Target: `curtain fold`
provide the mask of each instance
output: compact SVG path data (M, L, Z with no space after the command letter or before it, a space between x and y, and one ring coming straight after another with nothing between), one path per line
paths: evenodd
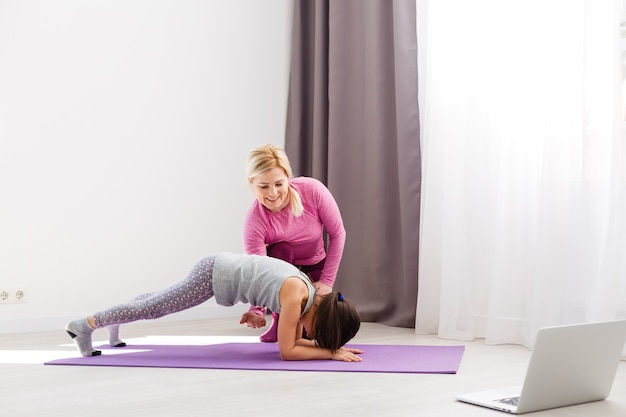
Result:
M417 49L415 0L372 0L314 1L300 0L295 2L292 66L285 147L297 174L313 176L325 182L335 197L341 210L347 232L346 248L335 286L356 303L363 320L414 328L416 307L421 181L421 158L417 96Z
M290 77L286 131L285 149L289 156L295 174L314 177L327 184L328 176L328 51L329 36L328 23L329 0L294 1Z
M536 331L542 326L626 318L626 171L624 114L622 104L624 38L620 37L620 22L624 26L623 1L564 0L515 2L495 0L479 0L469 3L459 0L439 0L428 3L428 55L426 60L423 144L424 168L420 275L416 327L416 333L436 333L445 338L470 340L484 337L487 343L515 343L533 347Z

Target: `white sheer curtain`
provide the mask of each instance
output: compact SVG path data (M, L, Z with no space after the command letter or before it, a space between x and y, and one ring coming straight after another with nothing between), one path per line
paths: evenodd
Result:
M435 333L444 338L467 340L484 337L487 343L514 343L532 347L539 326L626 318L626 166L625 111L623 105L623 6L621 0L472 0L422 0L417 9L420 56L422 68L423 172L421 238L416 333Z

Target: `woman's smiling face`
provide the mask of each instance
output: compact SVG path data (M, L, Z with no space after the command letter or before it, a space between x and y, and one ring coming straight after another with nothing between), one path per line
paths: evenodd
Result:
M279 167L275 167L260 174L253 179L251 183L253 190L258 201L271 212L280 212L289 204L288 181L288 177L284 171Z

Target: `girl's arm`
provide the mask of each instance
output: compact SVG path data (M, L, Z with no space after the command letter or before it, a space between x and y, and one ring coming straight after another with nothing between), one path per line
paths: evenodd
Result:
M300 346L317 347L314 341L303 338L298 338L300 339L296 339L296 345Z
M361 361L361 358L351 351L343 348L338 350L333 353L331 350L319 348L312 342L301 338L302 331L302 327L299 321L301 312L301 307L308 296L308 289L302 280L296 277L291 277L286 280L281 289L279 297L281 306L280 317L278 324L278 342L281 360L327 360L332 359L346 361Z

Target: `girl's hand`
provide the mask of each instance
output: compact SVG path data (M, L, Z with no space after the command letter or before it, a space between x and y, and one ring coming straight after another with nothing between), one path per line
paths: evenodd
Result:
M358 349L348 348L339 348L332 356L332 360L351 362L361 362L362 358L357 355L363 353L363 351Z
M248 311L241 316L240 324L247 324L248 327L256 328L260 328L266 326L266 320L264 316L261 316L253 312Z

